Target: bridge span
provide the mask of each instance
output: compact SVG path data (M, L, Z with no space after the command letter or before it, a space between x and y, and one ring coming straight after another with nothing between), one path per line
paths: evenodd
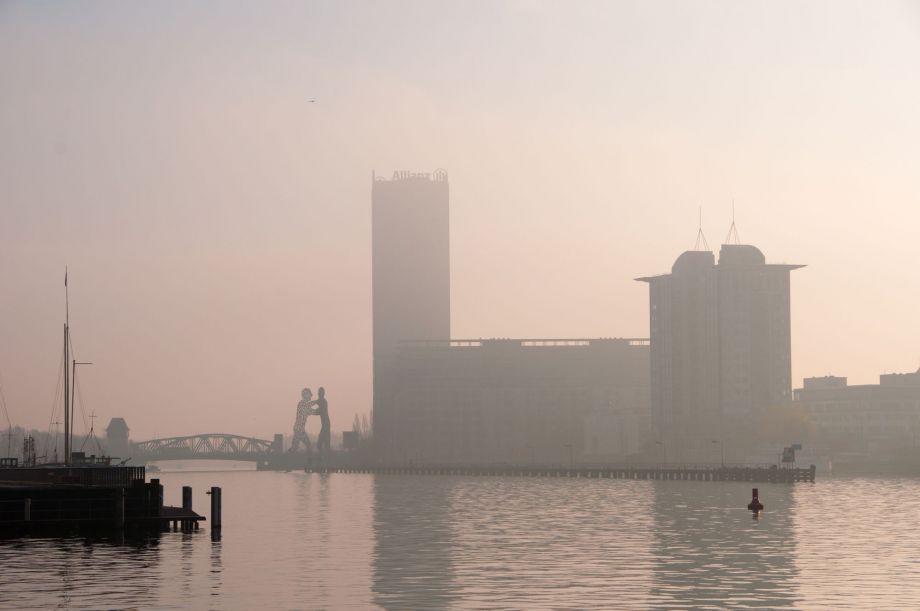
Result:
M271 457L283 453L281 436L277 434L274 441L221 433L206 433L197 435L156 439L132 443L132 461L137 462L150 462L160 460L186 460L190 459L209 460L223 460L267 462Z

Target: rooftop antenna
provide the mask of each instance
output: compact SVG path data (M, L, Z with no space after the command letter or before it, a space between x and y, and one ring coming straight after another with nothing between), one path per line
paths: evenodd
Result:
M733 197L732 202L732 222L727 236L724 243L729 244L740 245L741 243L739 235L736 227L735 218L735 203Z
M694 248L695 251L702 251L700 250L711 251L702 229L702 218L701 205L699 208L699 227Z

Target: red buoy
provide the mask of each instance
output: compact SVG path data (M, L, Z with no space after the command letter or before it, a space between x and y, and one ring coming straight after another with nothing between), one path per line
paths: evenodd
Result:
M752 488L752 499L748 506L749 510L756 512L762 511L764 509L764 505L759 501L757 488Z

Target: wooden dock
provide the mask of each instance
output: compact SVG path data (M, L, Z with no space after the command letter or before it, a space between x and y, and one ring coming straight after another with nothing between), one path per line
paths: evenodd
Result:
M196 529L204 517L192 511L190 488L187 497L183 489L183 507L171 507L163 505L163 489L158 480L144 481L144 468L113 467L86 469L71 468L51 469L10 469L0 473L0 533L78 532L139 530L150 531L164 531L170 528L188 530Z
M419 475L478 476L582 478L593 479L669 480L680 481L723 481L775 483L815 482L816 467L812 464L807 468L782 468L774 465L758 466L660 465L648 465L642 466L618 465L533 466L500 464L493 465L362 465L328 464L308 466L306 472L325 473L402 474Z

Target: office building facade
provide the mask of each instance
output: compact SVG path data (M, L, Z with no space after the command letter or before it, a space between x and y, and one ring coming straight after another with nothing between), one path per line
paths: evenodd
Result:
M737 460L745 458L744 439L737 439L759 410L791 401L790 271L803 266L767 263L761 251L750 245L722 244L717 263L711 251L688 251L679 256L669 274L637 279L650 285L650 358L652 435L670 461L705 461L713 459L715 449Z
M917 450L920 446L920 371L911 373L879 375L879 384L849 385L846 377L828 376L803 379L803 387L794 391L795 405L801 408L807 416L813 429L815 446L824 454L835 459L870 463L874 461L902 459L908 454L916 464Z
M466 463L516 463L565 464L569 462L625 460L638 453L647 437L649 396L648 339L533 340L495 339L491 340L451 340L402 343L392 369L394 392L381 398L379 407L400 425L393 431L391 461L451 464Z

